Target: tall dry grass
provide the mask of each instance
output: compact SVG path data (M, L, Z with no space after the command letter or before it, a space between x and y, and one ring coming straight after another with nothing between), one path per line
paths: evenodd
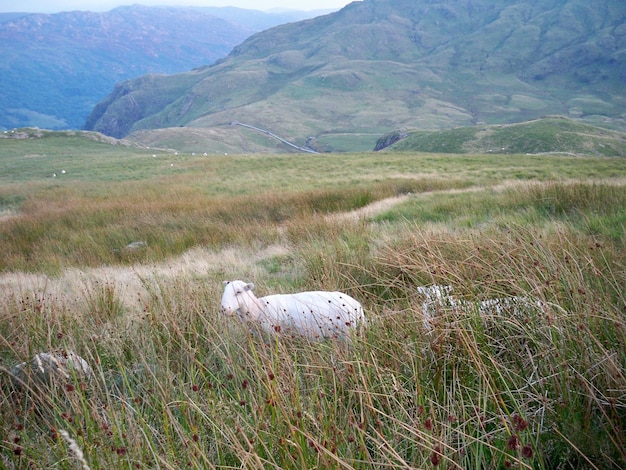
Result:
M256 204L246 197L235 199L238 210L249 205L248 232L225 213L216 217L242 232L230 241L236 255L219 245L193 254L211 260L198 269L177 270L176 260L112 269L103 279L85 268L78 282L61 282L63 277L19 282L2 296L0 319L3 382L0 413L1 457L6 468L50 467L74 468L77 464L59 430L73 436L89 468L437 468L622 468L626 460L624 450L626 373L624 238L619 232L623 185L614 191L602 185L558 183L485 193L484 199L416 196L377 221L324 217L329 212L351 209L378 198L357 193L269 195ZM218 316L222 279L253 276L259 294L297 289L343 289L363 301L370 323L363 337L355 337L351 344L284 338L266 340L252 336L239 321ZM22 388L5 380L13 363L28 360L36 351L73 349L91 364L95 373L91 381L77 376L66 382ZM509 295L526 296L541 302L541 307L510 316L481 316L477 309L438 308L432 330L425 329L418 285L452 285L455 295L468 302ZM426 224L410 215L437 211L445 203L447 217ZM280 249L259 251L275 242ZM518 208L498 213L497 207Z
M0 271L34 271L55 274L68 267L141 262L147 262L182 253L196 246L206 246L217 249L232 245L247 245L251 239L258 243L270 244L277 241L275 226L300 217L306 217L316 213L330 213L355 209L378 199L402 193L461 187L468 183L458 180L447 181L435 178L431 179L388 180L369 185L344 188L253 192L253 194L212 196L178 182L168 185L129 183L114 184L108 189L80 184L58 188L26 198L21 204L19 212L0 223L0 237L4 243L0 255ZM139 241L144 243L145 249L129 251L128 244Z

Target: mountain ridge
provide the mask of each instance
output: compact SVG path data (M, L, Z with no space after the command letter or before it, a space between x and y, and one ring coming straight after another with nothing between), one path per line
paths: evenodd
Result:
M223 127L234 121L246 122L276 133L302 145L309 137L336 132L384 133L403 127L430 129L524 121L548 114L558 114L624 129L626 112L625 71L626 55L626 4L613 0L602 0L592 7L582 0L496 1L476 0L459 2L391 0L366 0L352 3L335 13L283 25L252 35L216 64L164 78L165 88L188 79L188 89L155 112L146 112L122 121L128 104L149 92L137 82L126 82L124 94L118 86L107 99L108 104L92 112L86 128L119 137L141 130L184 126L206 128Z

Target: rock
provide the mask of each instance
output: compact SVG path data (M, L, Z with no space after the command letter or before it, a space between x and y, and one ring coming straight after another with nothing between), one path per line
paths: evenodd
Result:
M375 145L374 151L379 151L384 149L392 145L402 139L408 136L407 134L402 132L394 131L384 136L377 140L376 147Z
M42 352L37 354L28 362L21 363L13 367L10 372L12 381L18 389L25 386L40 385L53 386L59 384L64 384L72 382L76 379L90 381L93 377L93 370L86 361L72 350L60 350L51 352Z
M138 251L142 249L144 249L148 246L147 242L143 241L136 241L129 243L124 249L124 251L129 252L133 252Z

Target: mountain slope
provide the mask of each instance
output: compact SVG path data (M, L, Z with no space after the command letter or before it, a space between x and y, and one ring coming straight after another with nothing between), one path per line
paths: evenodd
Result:
M27 126L35 126L52 129L81 128L96 104L109 93L116 83L150 73L175 73L212 63L228 54L233 47L255 32L279 24L313 16L316 12L293 11L272 13L236 8L189 8L146 7L135 5L131 7L121 7L105 13L75 11L51 15L18 13L0 13L0 110L0 129Z
M136 5L131 7L121 7L105 13L75 11L49 15L35 14L0 13L0 129L29 126L53 129L82 128L93 107L108 94L116 83L150 73L175 73L212 63L228 54L232 48L256 31L297 18L310 17L311 12L292 12L288 14L274 14L250 10L223 8L155 8Z
M0 53L3 58L0 68L0 110L0 127L7 128L26 126L36 126L53 129L81 128L92 109L111 89L115 83L149 73L174 73L212 62L224 56L237 44L250 35L251 31L212 16L191 10L134 6L121 7L106 13L97 13L77 11L50 15L30 14L0 24Z
M623 127L626 108L626 3L618 0L601 0L592 4L583 0L541 0L533 2L502 0L443 1L411 0L367 0L353 3L333 14L276 27L252 36L215 65L164 78L162 85L171 89L188 87L158 110L142 109L140 113L131 105L152 92L138 81L124 83L124 93L119 88L90 115L86 128L119 137L138 130L181 126L214 128L238 121L266 129L302 145L312 136L322 137L330 133L382 134L400 127L435 129L487 123L517 122L548 114L560 114Z

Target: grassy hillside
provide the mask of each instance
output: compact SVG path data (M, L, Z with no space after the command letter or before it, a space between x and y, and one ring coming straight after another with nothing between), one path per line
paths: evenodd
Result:
M88 128L119 137L140 130L183 127L216 129L236 142L240 135L228 124L237 121L265 129L299 145L317 137L321 150L346 150L340 136L352 134L353 149L365 146L392 129L407 128L434 130L464 126L518 122L554 113L623 130L624 95L621 72L623 68L622 25L626 16L623 2L605 0L594 6L580 0L529 3L503 1L462 3L368 0L351 4L336 13L281 26L256 34L234 49L227 58L209 67L167 77L163 85L175 89L185 80L193 82L158 108L137 109L133 104L146 101L151 89L138 83L130 85L128 94L115 90L90 116Z
M626 176L622 157L388 152L323 155L184 155L105 142L97 134L33 134L0 140L0 401L0 461L5 468L247 468L565 468L624 468L626 364L625 274L626 252ZM368 319L367 330L350 342L309 342L300 338L253 336L239 320L218 314L223 279L254 281L258 295L314 289L343 290L363 302ZM27 387L9 379L11 368L41 351L76 351L95 371L91 379L74 373L46 383L37 380L36 366ZM431 284L450 285L463 308L444 303L434 305L432 322L424 322L424 298L416 288ZM512 295L525 296L531 306L516 315L509 311L480 315L479 301Z
M459 128L442 131L423 131L415 130L397 131L380 139L377 145L378 149L386 148L385 142L395 142L387 148L398 151L410 151L448 153L485 153L489 152L504 153L565 153L581 155L616 156L626 156L626 134L592 126L559 117L552 117L516 124Z

